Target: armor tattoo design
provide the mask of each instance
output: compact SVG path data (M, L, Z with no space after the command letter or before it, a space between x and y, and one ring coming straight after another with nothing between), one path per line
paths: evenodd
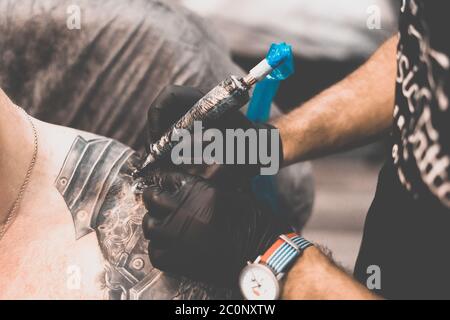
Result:
M142 219L146 211L140 196L134 192L131 174L140 161L139 156L131 149L114 140L101 137L88 141L78 135L73 143L55 183L56 187L63 197L72 215L77 239L95 231L105 261L104 284L108 299L229 299L235 295L229 290L220 289L162 272L152 266L148 257L148 241L144 238L141 226Z

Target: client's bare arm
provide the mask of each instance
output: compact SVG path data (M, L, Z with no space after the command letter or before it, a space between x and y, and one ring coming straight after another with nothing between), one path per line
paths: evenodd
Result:
M275 121L275 126L279 128L283 143L285 165L326 155L361 145L374 140L387 131L391 127L394 104L394 98L396 67L396 46L399 39L395 35L383 45L372 57L368 62L344 80L324 92L301 107Z

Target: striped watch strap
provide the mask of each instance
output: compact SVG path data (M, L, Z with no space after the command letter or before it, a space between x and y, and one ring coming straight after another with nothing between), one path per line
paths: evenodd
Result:
M294 233L290 233L292 234L283 235L272 245L261 258L261 262L262 262L268 266L274 271L276 275L285 271L288 266L300 255L302 251L309 247L313 245L313 244L298 235Z

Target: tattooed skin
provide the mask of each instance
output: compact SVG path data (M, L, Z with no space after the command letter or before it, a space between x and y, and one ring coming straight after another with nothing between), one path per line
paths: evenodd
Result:
M72 215L77 240L93 232L97 233L98 242L105 260L104 284L108 299L227 299L236 296L229 290L215 288L162 272L151 265L148 256L148 241L144 238L141 226L142 219L146 211L139 194L134 193L131 174L140 160L138 155L131 149L114 140L103 138L98 138L88 141L78 135L73 143L55 183L56 187L63 197Z

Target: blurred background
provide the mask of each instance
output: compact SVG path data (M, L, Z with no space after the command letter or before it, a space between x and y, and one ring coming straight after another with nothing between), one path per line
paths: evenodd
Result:
M388 38L397 31L400 0L285 0L281 1L265 0L178 0L185 6L205 18L218 29L231 51L234 61L243 68L248 70L265 56L267 50L271 43L284 41L292 44L296 58L296 74L281 85L276 102L283 111L287 112L347 75L359 66ZM384 160L385 143L381 142L357 150L312 162L316 187L316 197L313 213L304 230L304 235L314 241L323 244L332 250L334 258L349 270L353 269L361 240L365 217L374 195L378 172Z

